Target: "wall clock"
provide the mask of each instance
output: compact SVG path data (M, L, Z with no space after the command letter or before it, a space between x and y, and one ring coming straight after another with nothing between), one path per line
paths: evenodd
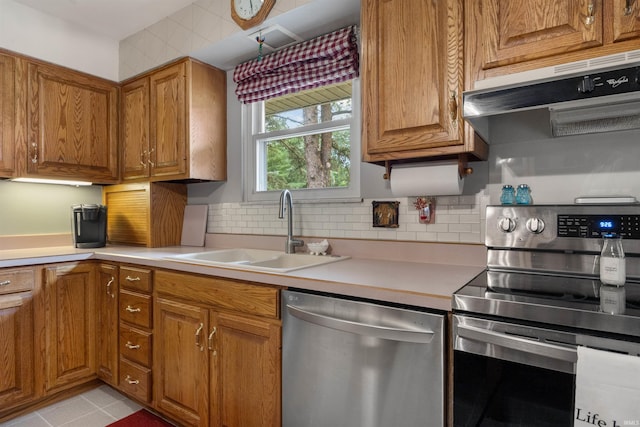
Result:
M242 29L246 30L259 24L265 20L274 5L276 0L231 0L231 17Z

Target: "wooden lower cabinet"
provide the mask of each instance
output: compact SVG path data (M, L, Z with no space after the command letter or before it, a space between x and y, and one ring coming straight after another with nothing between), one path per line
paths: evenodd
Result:
M0 372L0 419L5 410L28 401L36 397L35 376L34 321L33 291L34 287L34 268L4 269L0 270L0 282L3 286L0 290L0 341L2 345L0 349L0 358L2 365Z
M281 376L281 323L275 310L273 316L258 316L251 314L251 307L245 303L254 296L263 303L277 307L277 289L214 278L160 271L156 273L155 283L158 291L154 307L154 391L157 410L185 425L221 427L226 426L273 427L280 426ZM183 277L183 287L175 287ZM262 311L257 303L256 310Z
M118 284L118 265L102 263L98 265L97 278L97 326L96 342L97 366L97 373L99 378L108 384L115 386L118 380L118 296L119 287Z
M96 329L95 265L91 263L69 263L46 266L45 271L44 296L45 300L45 348L44 352L46 360L45 389L47 393L86 382L96 377L96 356L95 351Z

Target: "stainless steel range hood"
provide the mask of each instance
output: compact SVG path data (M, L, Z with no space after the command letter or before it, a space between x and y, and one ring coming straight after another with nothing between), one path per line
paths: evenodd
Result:
M612 58L620 64L597 68L588 66L582 70L544 78L535 78L535 72L522 73L529 80L470 91L463 93L463 116L486 142L491 142L490 128L495 121L509 120L511 114L518 113L521 117L529 111L535 126L548 126L548 136L553 137L635 129L640 129L640 50L605 58ZM599 64L608 62L600 60Z

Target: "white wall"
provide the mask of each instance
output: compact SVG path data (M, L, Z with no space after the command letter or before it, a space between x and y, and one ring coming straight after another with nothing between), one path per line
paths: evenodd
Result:
M10 0L0 0L0 47L50 62L118 82L118 42L71 25L69 23Z

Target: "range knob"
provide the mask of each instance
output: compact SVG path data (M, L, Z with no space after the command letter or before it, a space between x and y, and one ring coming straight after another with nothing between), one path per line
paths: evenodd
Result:
M512 219L507 217L503 217L498 220L498 229L505 233L507 233L512 232L515 228L515 221Z
M592 92L595 88L595 83L593 79L589 76L584 76L582 80L579 82L577 90L581 93L588 93Z
M539 218L529 218L526 222L526 229L532 233L537 234L541 234L545 227L545 224L543 220Z

